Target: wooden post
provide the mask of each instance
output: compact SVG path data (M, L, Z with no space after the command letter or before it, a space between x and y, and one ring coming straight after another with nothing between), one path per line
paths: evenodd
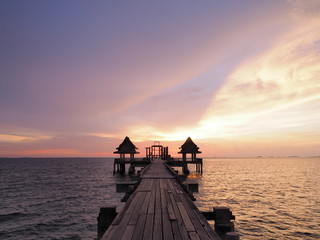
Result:
M182 169L184 174L188 175L190 172L188 168L187 162L183 162L183 164Z
M177 181L180 183L184 182L186 179L186 175L177 175Z
M106 205L100 208L100 210L99 215L97 219L98 223L98 228L97 230L98 234L98 239L100 239L109 227L116 216L117 215L116 210L116 206L114 205Z
M129 186L133 186L137 185L137 181L132 181L128 182L124 182L118 183L116 185L116 192L119 193L125 193L129 191Z
M193 182L189 181L187 181L186 184L188 188L187 188L189 192L193 193L195 192L199 192L199 190L198 183Z
M226 235L226 240L240 240L240 234L237 232L227 232Z
M121 163L123 164L120 164L120 171L119 169L120 173L121 174L125 174L125 163Z
M230 221L235 219L235 218L230 210L230 208L226 207L213 207L215 219L215 224L214 226L217 233L220 234L220 233L225 234L228 232L233 232L234 230L234 223Z
M133 175L135 171L135 167L132 165L130 166L128 171L129 175Z

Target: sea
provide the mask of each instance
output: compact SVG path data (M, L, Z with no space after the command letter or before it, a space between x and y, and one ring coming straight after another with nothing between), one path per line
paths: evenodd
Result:
M97 235L97 218L100 207L106 204L115 204L119 212L125 204L120 201L124 194L116 192L116 183L129 180L130 176L119 176L113 174L113 158L0 158L0 239L16 240L43 239L95 239ZM194 194L198 208L203 211L209 211L216 206L229 206L236 218L234 223L237 231L241 234L241 239L301 239L305 240L320 239L320 157L308 158L293 157L289 158L266 158L262 158L204 159L204 172L200 174L192 171L189 178L199 182L199 193Z

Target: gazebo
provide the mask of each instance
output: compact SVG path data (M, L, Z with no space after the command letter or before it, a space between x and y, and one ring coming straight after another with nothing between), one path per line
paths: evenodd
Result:
M119 159L115 159L114 164L114 173L118 172L119 173L124 174L125 172L125 165L127 161L133 162L134 160L134 156L135 154L139 154L139 152L135 151L138 149L132 142L128 136L126 136L122 143L116 149L118 150L113 153L116 154L120 154L120 158ZM135 172L134 171L134 167L132 166L130 166L129 173ZM126 161L126 154L130 154L130 156Z
M126 154L130 154L130 160L133 160L134 158L134 154L139 154L139 152L135 151L138 149L132 142L128 136L126 136L122 143L116 149L118 150L113 153L116 154L120 154L120 160L125 160L125 158Z
M190 137L188 137L184 144L180 147L181 151L177 153L182 154L182 158L183 162L182 165L182 169L185 174L187 174L189 173L188 166L187 154L191 154L191 157L189 163L191 163L191 162L196 164L196 168L197 172L202 172L202 159L197 159L196 155L199 153L201 153L201 151L199 151L199 147L194 143Z
M193 141L190 137L188 137L184 144L180 147L181 151L177 153L182 154L182 157L183 161L187 161L187 154L191 154L191 161L195 161L196 159L196 154L201 153L201 151L199 151L199 148Z

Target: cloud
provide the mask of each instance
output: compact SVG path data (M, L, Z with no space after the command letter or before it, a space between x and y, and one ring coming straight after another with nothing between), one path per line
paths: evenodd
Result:
M0 46L1 69L0 107L2 113L0 119L1 148L22 151L32 150L47 151L55 149L79 150L77 154L99 154L103 152L112 152L112 142L127 135L138 141L161 140L183 140L187 137L207 139L240 135L278 130L282 127L308 125L308 134L318 115L309 110L312 114L302 110L299 106L318 106L319 78L320 33L318 15L319 7L316 1L267 1L259 2L245 1L240 6L236 1L181 4L163 1L142 5L105 2L90 4L78 3L76 12L72 3L61 9L61 3L39 4L27 4L17 9L16 3L3 3L3 13L0 17L3 36ZM305 114L301 119L298 114Z
M7 141L12 139L5 138L3 142L0 141L0 154L3 156L48 156L46 157L55 156L112 156L113 152L116 148L119 141L119 139L108 136L98 136L75 134L70 135L66 134L60 134L49 138L45 138L31 139L26 137L22 138L14 138L15 141Z
M68 149L64 148L62 149L37 149L19 150L15 151L15 152L3 150L0 150L0 155L4 156L13 157L19 156L19 157L23 156L24 157L63 157L76 156L80 154L81 153L77 150L73 149Z
M277 34L287 27L287 22L277 16L272 18L268 17L269 22L265 19L257 24L250 23L241 29L235 28L231 33L230 31L224 36L219 36L220 40L223 44L219 48L206 46L208 52L204 54L206 60L208 55L212 55L211 60L211 65L201 71L190 71L198 74L191 78L187 78L182 82L171 86L151 96L123 111L116 117L118 123L122 123L126 132L147 140L151 136L154 138L169 139L184 139L192 133L193 136L202 137L207 137L206 130L202 129L203 123L203 119L207 117L207 113L215 108L215 115L224 100L219 96L230 82L229 75L241 66L243 62L259 53L264 52L266 48L270 47L279 38ZM235 90L234 97L239 91L240 87L247 90L247 96L250 91L263 91L268 92L272 88L277 88L277 83L268 83L257 78L254 86L250 83L244 81L238 82L238 86L234 86ZM190 58L188 63L191 67L184 71L189 72L191 68L192 70L192 64L203 64L208 65L208 62L201 61L202 58L198 59ZM277 30L273 27L277 18ZM220 109L226 111L226 105ZM192 74L186 74L186 76L192 76ZM154 132L150 136L149 132ZM225 122L224 118L221 122Z
M7 142L11 143L20 142L35 142L45 140L50 138L50 136L34 136L34 134L31 135L33 136L23 136L19 135L5 134L0 134L0 142Z
M288 0L288 3L291 4L291 8L290 12L291 16L292 16L298 19L305 18L312 18L316 19L319 17L320 9L320 2L317 0Z
M211 134L218 133L213 129L218 128L225 130L219 132L222 136L231 134L235 135L250 132L261 133L267 131L275 131L279 128L286 128L294 126L301 127L311 119L313 124L317 124L314 119L320 120L320 115L309 108L309 113L302 110L299 106L306 103L317 106L315 102L320 100L320 53L320 26L319 21L311 24L307 21L297 25L295 29L284 34L280 40L276 42L274 46L264 53L249 60L244 62L233 72L228 76L228 80L214 98L210 107L200 124L206 129L211 129ZM301 120L301 114L305 114L305 118ZM206 134L210 134L209 130Z

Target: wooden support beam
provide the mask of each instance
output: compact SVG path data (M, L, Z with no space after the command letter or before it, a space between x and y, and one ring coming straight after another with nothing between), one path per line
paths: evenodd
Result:
M119 193L125 193L129 191L130 186L134 186L133 187L137 184L137 181L131 181L129 182L125 182L117 183L116 186L116 192Z
M100 239L111 224L112 222L115 218L117 216L116 207L115 205L106 205L100 208L100 210L99 215L97 219L98 223L98 230L97 228L98 235L98 239Z

